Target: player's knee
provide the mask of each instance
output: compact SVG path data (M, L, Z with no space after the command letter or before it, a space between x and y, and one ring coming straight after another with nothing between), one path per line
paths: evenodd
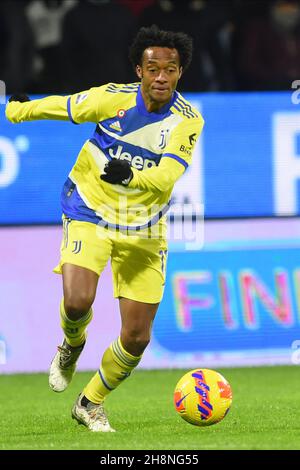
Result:
M150 341L150 337L149 334L144 334L137 332L131 331L133 332L127 332L122 335L123 342L123 346L127 352L137 356L142 354L148 345Z
M79 320L87 314L92 306L93 300L88 296L78 294L74 295L65 297L64 302L65 311L67 316L70 320L75 321Z
M142 354L148 345L150 341L150 338L138 337L137 337L134 342L136 348L139 352L139 354Z

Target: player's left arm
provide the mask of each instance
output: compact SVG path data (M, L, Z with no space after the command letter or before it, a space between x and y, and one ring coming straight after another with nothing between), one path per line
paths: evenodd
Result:
M181 122L173 131L168 144L161 159L159 166L140 171L132 168L133 177L127 187L136 188L142 190L146 190L164 192L171 188L182 175L191 163L193 151L196 143L202 131L204 123L203 117L199 116L192 119L187 119Z

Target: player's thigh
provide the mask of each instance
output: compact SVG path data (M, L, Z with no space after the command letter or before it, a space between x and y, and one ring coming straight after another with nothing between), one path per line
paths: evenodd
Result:
M166 272L167 248L167 244L165 240L137 239L131 238L116 245L112 259L112 264L114 291L114 296L118 298L123 298L146 304L159 304L163 296Z
M66 311L74 311L87 312L91 307L95 299L99 277L98 274L91 270L65 262L62 267L64 302Z

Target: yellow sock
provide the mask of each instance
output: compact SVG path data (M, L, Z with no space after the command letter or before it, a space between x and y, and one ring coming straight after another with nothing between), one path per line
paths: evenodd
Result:
M68 318L65 311L64 306L64 299L62 299L60 306L60 310L61 326L64 332L65 338L67 342L70 346L76 347L82 345L86 338L86 328L92 319L93 315L92 309L90 309L88 313L78 321L73 321Z
M131 372L138 364L142 356L133 356L124 349L119 338L111 343L104 353L103 355L101 364L99 369L82 392L88 399L94 403L99 403L125 379L129 376Z

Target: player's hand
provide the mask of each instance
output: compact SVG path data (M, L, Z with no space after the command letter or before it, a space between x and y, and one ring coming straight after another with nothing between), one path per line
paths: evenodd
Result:
M108 183L115 184L119 184L128 185L131 180L133 176L133 173L130 166L129 162L125 160L121 160L114 158L105 165L104 170L104 174L100 176L102 180Z
M12 95L9 99L9 102L15 101L20 102L25 102L30 101L30 99L26 94L20 93L21 94L16 94Z

